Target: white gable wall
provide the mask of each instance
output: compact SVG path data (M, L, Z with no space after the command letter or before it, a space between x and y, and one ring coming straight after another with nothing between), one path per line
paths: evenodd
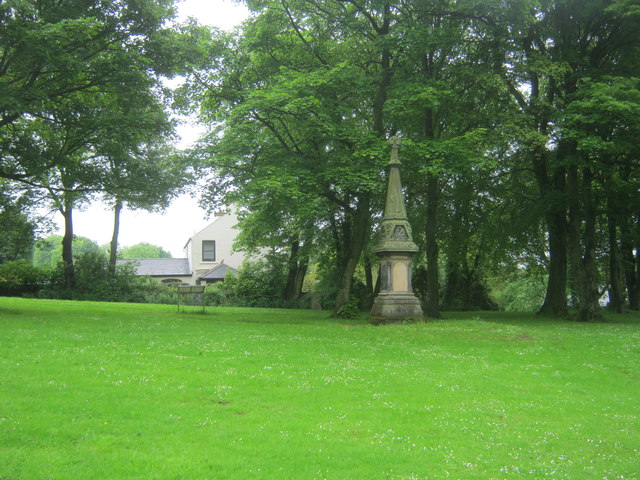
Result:
M218 217L212 223L196 234L190 239L185 248L190 267L195 277L201 275L222 262L231 267L238 269L245 258L244 254L232 251L233 242L239 232L235 227L238 221L236 215L232 213L228 213ZM205 240L209 241L211 240L215 241L215 261L203 261L203 256L202 245Z

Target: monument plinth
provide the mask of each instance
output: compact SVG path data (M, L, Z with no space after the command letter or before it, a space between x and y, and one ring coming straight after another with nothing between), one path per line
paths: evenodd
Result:
M411 228L407 217L403 195L399 168L401 164L398 157L398 151L399 141L398 137L392 137L389 141L392 147L391 158L389 164L389 176L387 194L379 242L374 251L380 260L380 291L374 301L370 316L371 322L376 324L396 322L406 320L423 320L423 314L420 302L413 292L411 281L411 259L418 251L417 245L413 242Z

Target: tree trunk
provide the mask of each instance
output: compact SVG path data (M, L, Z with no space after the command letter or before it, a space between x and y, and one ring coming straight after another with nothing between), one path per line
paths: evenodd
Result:
M438 260L439 250L437 240L437 215L439 196L439 184L437 176L429 172L427 175L427 186L426 195L427 199L426 214L425 240L426 254L426 288L425 313L427 317L436 318L442 318L439 305L439 293Z
M607 210L608 224L609 254L609 300L608 307L612 312L620 313L624 313L624 292L623 287L624 281L620 250L618 243L617 226L617 216L615 212L615 207L612 195L609 195Z
M365 244L366 236L368 233L370 220L369 195L365 193L358 203L356 211L351 214L351 218L346 218L344 222L349 222L345 231L345 237L343 242L344 250L341 254L341 261L339 265L338 282L334 315L349 301L352 283L354 274Z
M625 276L627 293L629 301L629 308L632 310L640 310L640 246L635 239L639 237L640 232L633 232L630 224L637 223L637 219L623 217L620 219L621 241L621 253Z
M302 255L299 261L296 276L294 282L295 294L295 298L300 298L302 291L304 283L304 279L306 275L308 268L309 259L308 255Z
M349 301L354 273L361 256L369 230L370 222L370 192L366 191L359 194L358 202L355 211L346 213L345 224L343 231L343 252L338 251L338 255L341 259L338 264L338 285L334 312L334 316ZM384 117L385 113L384 109L387 99L387 91L391 83L393 73L391 65L392 54L389 48L385 46L381 49L379 61L380 74L377 84L377 90L375 96L372 100L372 125L374 133L378 138L382 139L386 136ZM382 22L374 28L381 45L386 45L385 38L389 33L392 17L390 3L385 3L382 8Z
M75 288L75 276L73 260L73 201L70 197L70 195L65 193L63 202L65 202L60 211L64 219L64 235L62 241L62 256L64 276L64 285L67 289L71 289Z
M365 283L367 298L366 300L367 308L369 308L373 305L374 295L373 269L370 258L367 254L364 259Z
M297 289L297 285L296 281L299 275L299 259L300 243L298 239L294 239L291 243L289 260L288 261L288 272L287 281L285 287L285 300L290 301L297 300L299 292Z
M600 317L599 294L597 282L597 273L595 261L596 246L595 237L596 214L592 194L592 173L589 166L582 167L582 177L581 182L577 165L571 165L568 170L567 185L569 208L569 263L571 270L573 287L578 301L578 309L577 320L582 321L591 321Z
M538 313L540 315L548 315L563 316L568 313L567 300L567 242L566 221L563 214L556 212L549 212L546 216L547 221L548 239L549 259L547 287L543 304Z
M120 217L123 206L121 199L117 199L114 208L114 224L112 237L110 245L110 251L109 264L113 271L115 271L116 261L117 260L118 242L120 223Z
M447 258L445 284L443 296L443 305L445 309L457 311L464 310L464 306L467 302L460 294L466 293L466 290L463 288L464 284L461 273L462 267L460 259L454 260L454 255L448 255Z
M541 197L545 210L545 215L548 237L548 250L549 254L548 279L544 302L537 314L542 315L566 316L568 312L567 299L567 284L568 272L566 203L563 197L566 184L565 178L566 172L564 167L556 167L553 171L552 179L549 175L549 165L546 157L548 152L541 148L532 154L533 166Z

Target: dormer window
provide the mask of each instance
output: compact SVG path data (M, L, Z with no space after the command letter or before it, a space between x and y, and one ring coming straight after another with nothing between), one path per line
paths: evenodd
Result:
M216 257L215 240L202 240L202 262L216 262Z

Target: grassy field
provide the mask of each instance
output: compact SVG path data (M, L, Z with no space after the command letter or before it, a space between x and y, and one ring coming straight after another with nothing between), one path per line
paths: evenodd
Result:
M502 313L448 314L446 320L421 324L372 327L363 320L341 321L327 318L327 312L244 309L208 309L207 314L179 313L172 306L87 303L0 298L0 479L482 479L640 479L640 316L615 316L602 323L583 324Z

